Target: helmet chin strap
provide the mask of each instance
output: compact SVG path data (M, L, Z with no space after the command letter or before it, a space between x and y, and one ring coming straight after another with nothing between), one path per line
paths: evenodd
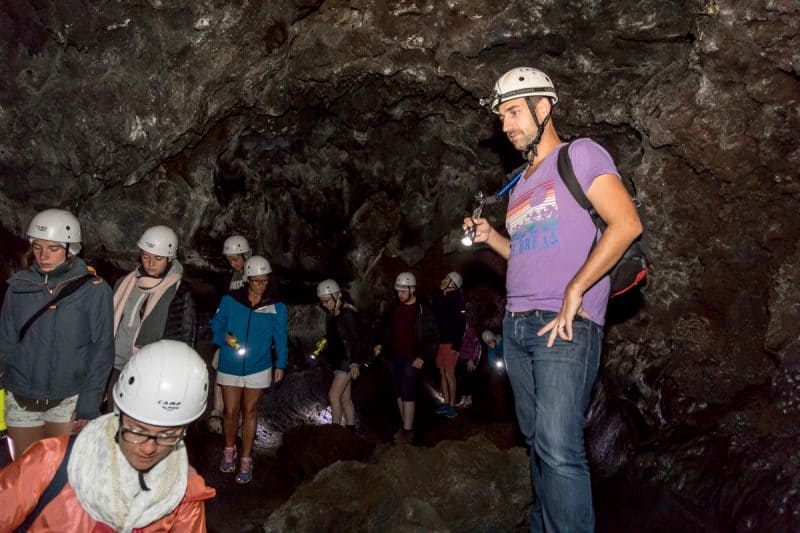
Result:
M552 107L540 125L530 97L525 99L528 107L534 121L537 126L537 135L527 147L522 151L523 158L530 162L534 160L538 154L538 145L540 142L544 132L545 128L551 117Z

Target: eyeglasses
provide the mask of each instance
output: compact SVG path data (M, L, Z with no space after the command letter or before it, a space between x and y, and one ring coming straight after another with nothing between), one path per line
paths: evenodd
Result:
M169 435L165 434L159 435L155 435L122 426L120 428L120 435L123 441L127 443L140 445L145 443L151 439L155 441L157 445L166 447L170 446L174 446L178 444L184 439L186 433L184 430L181 434Z
M253 284L263 285L267 284L268 280L269 279L261 279L249 278L249 282Z

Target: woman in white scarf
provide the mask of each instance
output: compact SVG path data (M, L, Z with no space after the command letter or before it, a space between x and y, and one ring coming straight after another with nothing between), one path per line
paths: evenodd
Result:
M65 458L68 436L41 441L0 473L0 531L14 530L25 520L52 479L55 466L67 459L67 484L30 525L30 530L101 531L206 531L204 502L215 494L189 465L183 440L188 424L203 414L208 394L208 376L205 363L193 349L178 341L163 340L146 346L127 364L114 388L114 397L120 412L95 419L77 436L69 456Z

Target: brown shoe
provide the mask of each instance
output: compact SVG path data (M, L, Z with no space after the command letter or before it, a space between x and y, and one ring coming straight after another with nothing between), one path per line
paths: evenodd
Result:
M412 444L414 438L414 434L413 430L409 430L401 429L395 439L395 443L400 444Z

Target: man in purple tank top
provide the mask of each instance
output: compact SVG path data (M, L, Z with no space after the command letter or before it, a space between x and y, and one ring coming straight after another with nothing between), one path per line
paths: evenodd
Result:
M500 116L504 132L529 163L510 195L506 220L507 238L490 226L484 218L465 218L464 229L475 227L475 242L484 242L508 261L506 281L507 303L503 326L504 356L515 399L517 420L529 446L534 497L530 528L531 532L552 531L578 532L595 530L590 477L583 436L584 415L597 372L610 283L607 274L642 230L638 214L610 155L600 146L587 138L571 143L569 153L579 184L608 227L599 237L589 214L574 199L557 172L557 155L563 146L550 116L558 99L551 79L538 69L523 67L508 72L496 81L491 107Z

